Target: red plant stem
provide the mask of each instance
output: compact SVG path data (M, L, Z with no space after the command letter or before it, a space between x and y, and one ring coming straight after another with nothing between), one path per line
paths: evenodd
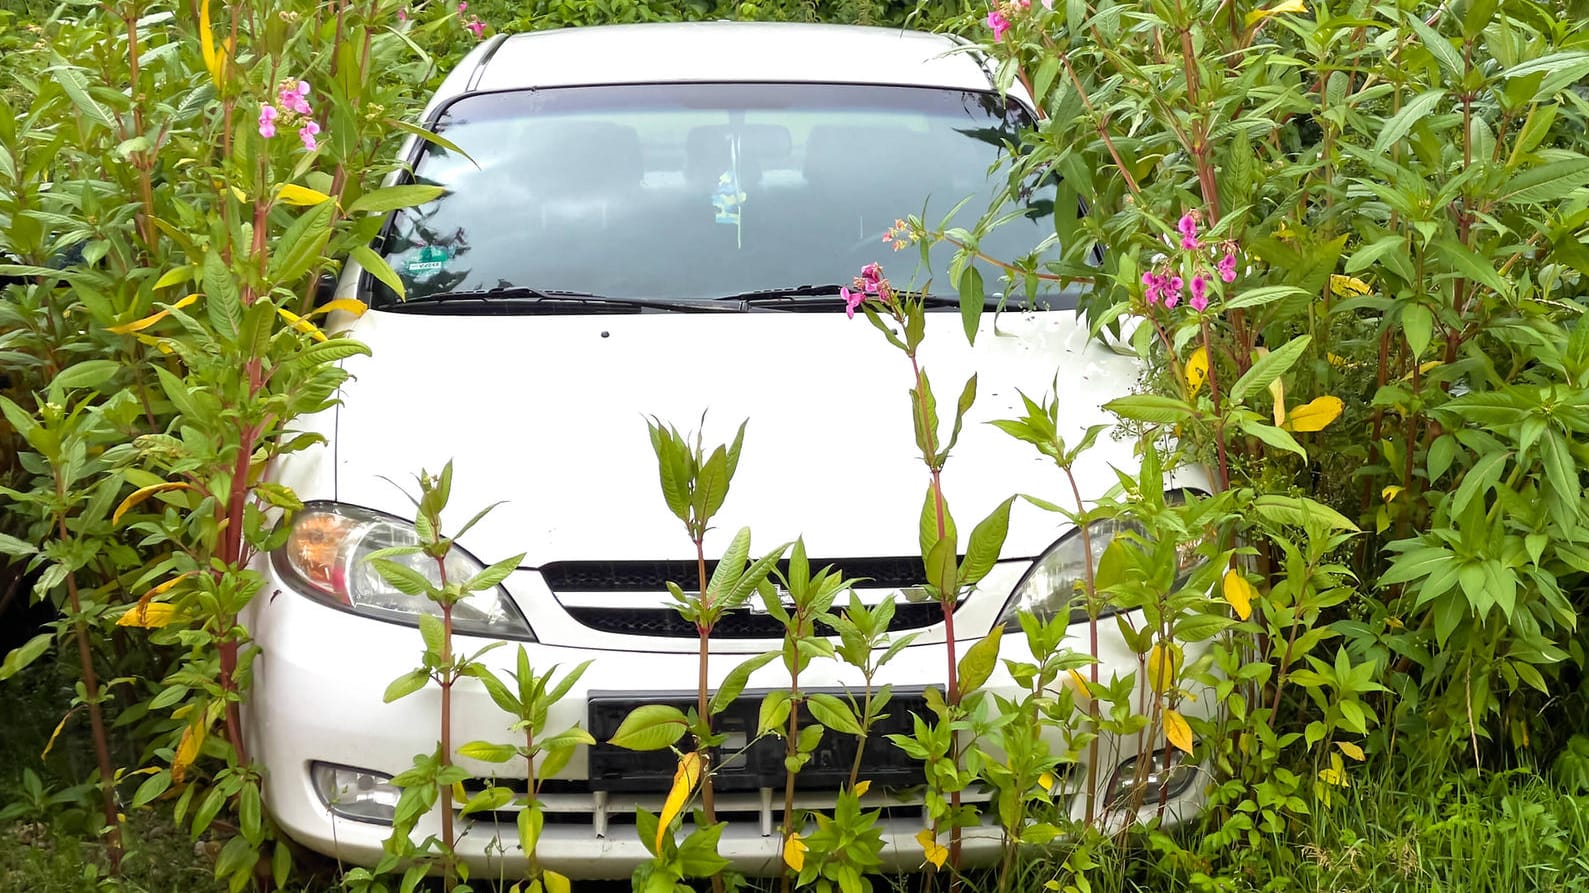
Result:
M941 482L941 466L937 459L935 431L927 416L926 383L913 349L906 352L911 364L926 449L924 459L930 468L937 534L940 541L946 536L946 513ZM945 626L947 677L947 703L958 707L961 697L958 678L956 637L954 625L955 592L939 592L940 605L943 612ZM949 862L956 872L951 881L951 892L959 889L958 871L961 861L961 837L959 825L952 823L950 833ZM958 768L959 762L959 737L957 731L951 733L950 758ZM954 814L958 816L961 804L960 790L950 791L950 803Z
M443 636L440 660L443 669L438 679L441 691L440 708L440 751L438 764L440 770L452 766L451 725L451 690L455 675L452 666L452 605L444 601L442 605ZM452 807L453 802L451 785L438 785L441 804L442 839L445 851L444 889L449 893L454 889L456 882L454 866L456 842ZM436 558L442 590L447 586L445 556Z
M698 625L699 645L697 706L698 720L706 736L711 734L711 716L709 708L709 643L712 625ZM715 796L705 740L698 738L697 749L703 761L700 786L703 812L708 825L716 824ZM697 553L698 589L702 612L707 611L710 607L704 550L704 530L700 535L692 537ZM724 883L720 873L712 876L712 893L724 893Z
M786 738L786 758L794 758L797 754L797 743L800 703L800 696L798 662L791 674L791 707ZM784 798L783 840L785 850L796 829L794 823L794 800L796 772L787 771ZM790 870L783 871L781 888L784 893L791 893L793 879ZM794 618L796 636L802 628L803 616L797 612ZM861 742L857 741L858 759Z
M1083 521L1079 525L1084 552L1084 578L1089 624L1090 652L1094 660L1090 667L1090 676L1094 691L1100 682L1100 642L1095 571L1090 526ZM1090 826L1096 816L1097 785L1099 752L1099 739L1095 736L1088 744L1088 768L1085 821ZM1079 516L1084 510L1084 504L1072 467L1061 466L1069 483ZM1089 715L1095 731L1100 719L1100 710L1095 696L1089 691L1088 706Z
M1213 353L1207 317L1200 319L1201 335L1204 349L1209 359L1207 366L1210 390L1215 412L1214 431L1218 456L1220 477L1219 482L1221 491L1228 490L1230 485L1229 465L1227 456L1221 393L1219 389L1216 366L1213 361Z
M115 795L114 776L99 698L99 686L93 662L86 621L81 612L81 603L74 573L68 572L66 579L68 598L73 613L74 633L79 654L81 670L100 779L102 802L106 826L106 842L111 874L120 876L123 850L120 823ZM57 535L63 543L68 541L69 534L64 517L57 516ZM58 492L63 492L58 479Z

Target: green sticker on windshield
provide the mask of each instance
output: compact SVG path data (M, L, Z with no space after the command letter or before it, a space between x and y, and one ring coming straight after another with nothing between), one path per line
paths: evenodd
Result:
M428 245L423 247L405 263L405 272L412 276L421 276L440 271L451 258L451 252L441 246Z

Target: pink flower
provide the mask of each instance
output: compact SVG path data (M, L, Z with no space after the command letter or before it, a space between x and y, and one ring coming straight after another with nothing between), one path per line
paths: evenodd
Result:
M1227 252L1217 265L1218 272L1223 282L1230 283L1236 279L1236 257L1234 252Z
M406 23L408 19L408 14L406 9L399 9L396 14L397 21L400 23Z
M1161 298L1161 277L1151 271L1143 273L1141 279L1145 289L1144 293L1146 302L1151 306L1156 305Z
M1189 302L1195 311L1202 312L1208 306L1207 291L1207 280L1201 273L1193 276L1191 284L1191 297Z
M258 119L258 131L263 138L270 139L276 135L275 122L278 116L278 111L272 106L268 104L262 104Z
M987 26L992 29L994 42L997 42L1001 40L1004 34L1011 26L1010 21L1001 13L996 9L990 11L986 19Z
M482 39L486 25L476 17L471 17L470 21L465 23L465 27L472 32L477 40Z
M1160 281L1164 292L1163 302L1167 309L1173 309L1180 301L1184 280L1179 276L1170 276L1167 283Z
M279 96L282 105L290 111L303 115L312 114L312 109L307 100L311 87L306 81L300 81L295 85L290 85L280 89Z
M308 121L300 128L298 133L306 151L315 152L318 146L316 137L321 131L320 125L313 121Z
M468 7L468 3L461 0L457 7L457 12L461 14L467 11Z
M1198 230L1195 212L1186 212L1178 223L1178 229L1182 237L1180 243L1183 250L1196 250L1201 244L1196 237Z
M1177 291L1165 293L1163 300L1164 306L1168 309L1173 309L1179 302L1181 294Z
M865 294L877 295L880 293L880 286L883 279L880 265L874 262L862 267L861 278Z
M853 319L856 309L860 307L865 299L864 293L859 291L851 291L848 287L840 289L840 295L845 300L847 318Z

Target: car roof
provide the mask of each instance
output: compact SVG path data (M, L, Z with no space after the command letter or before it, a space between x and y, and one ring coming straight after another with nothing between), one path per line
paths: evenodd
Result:
M991 76L981 56L966 49L967 43L951 36L889 28L795 23L701 22L581 27L504 36L483 47L459 68L473 67L461 84L450 78L443 92L468 92L599 84L684 82L795 82L881 84L991 90Z

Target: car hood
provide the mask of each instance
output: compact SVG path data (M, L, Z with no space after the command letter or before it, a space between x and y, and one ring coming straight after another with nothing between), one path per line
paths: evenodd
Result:
M710 556L741 526L754 529L753 552L803 535L813 558L916 556L918 520L930 475L915 447L909 390L913 382L910 360L862 318L830 313L759 312L708 314L458 316L370 311L348 328L373 354L351 360L333 437L336 499L409 517L413 507L397 486L414 491L414 473L455 463L449 519L454 527L483 507L501 503L459 543L487 563L523 551L527 568L557 561L654 560L694 557L684 526L665 508L646 422L655 418L687 432L704 427L707 448L731 440L738 425L748 419L741 462L706 546ZM1099 405L1130 390L1137 364L1091 341L1074 313L986 314L974 347L968 344L956 312L931 312L920 356L948 430L956 397L972 372L978 375L977 399L943 474L943 488L962 532L1011 495L1025 493L1068 504L1069 487L1051 461L987 423L1022 415L1020 392L1039 400L1058 388L1061 432L1073 443L1089 425L1110 421ZM1004 558L1036 557L1067 527L1064 519L1017 500ZM1079 465L1083 497L1098 497L1116 481L1109 467L1134 468L1130 445L1104 434Z

